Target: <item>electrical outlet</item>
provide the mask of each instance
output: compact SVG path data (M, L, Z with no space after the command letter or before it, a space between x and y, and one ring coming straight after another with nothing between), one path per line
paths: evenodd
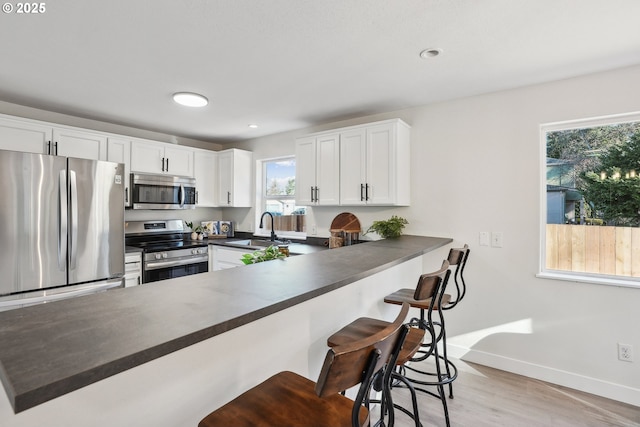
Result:
M631 362L633 362L633 348L631 345L618 343L618 359L622 361Z
M311 226L311 235L317 235L317 228L315 224Z

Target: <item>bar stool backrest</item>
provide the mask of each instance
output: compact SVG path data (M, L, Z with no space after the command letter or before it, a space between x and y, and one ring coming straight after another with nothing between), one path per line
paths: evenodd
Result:
M450 273L449 269L450 265L448 261L444 260L440 269L434 272L424 274L420 276L414 294L414 300L426 300L432 298L441 298L444 291L444 286L446 286Z
M322 398L348 389L360 383L362 389L370 386L371 376L383 368L399 345L401 345L408 330L403 324L407 316L410 306L405 303L396 319L384 329L368 337L352 342L331 348L328 351L318 380L316 384L316 394Z
M456 266L453 274L457 293L455 299L449 302L443 309L447 310L456 306L464 297L466 293L466 284L463 273L469 256L470 251L469 247L466 243L463 248L451 248L447 259L450 265L451 266Z

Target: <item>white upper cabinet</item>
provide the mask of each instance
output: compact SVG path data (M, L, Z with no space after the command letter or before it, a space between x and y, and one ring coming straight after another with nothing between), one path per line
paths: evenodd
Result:
M42 125L20 120L14 120L6 118L0 118L0 148L7 150L27 152L41 154L48 154L52 140L53 127Z
M252 177L252 153L247 151L235 149L230 149L217 152L218 178L217 192L218 206L223 207L253 207Z
M72 157L95 160L107 160L107 138L105 135L70 129L61 129L53 128L53 152L51 153L59 156Z
M64 156L96 160L106 160L107 146L107 139L104 135L77 129L60 128L44 123L34 122L24 119L15 120L2 117L0 121L0 148L10 150L43 154Z
M410 204L410 127L398 118L372 123L348 127L304 136L296 139L296 205L350 205L405 206Z
M339 134L334 133L305 136L296 140L296 205L339 205L339 195L340 187L339 182L340 152Z
M405 206L410 204L410 127L400 120L396 119L352 128L341 132L341 145L340 192L342 205L398 205Z
M110 161L124 164L124 176L123 178L125 186L125 207L131 207L130 176L131 152L131 140L117 137L109 137L107 143L107 160Z
M188 147L184 147L152 141L142 140L134 140L131 149L131 171L135 172L155 174L163 174L194 177L194 149Z
M196 180L196 201L197 207L212 207L216 206L217 165L217 153L212 151L195 149L194 176Z

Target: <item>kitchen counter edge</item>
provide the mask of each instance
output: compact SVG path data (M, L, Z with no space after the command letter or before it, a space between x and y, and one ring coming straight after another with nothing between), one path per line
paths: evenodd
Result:
M163 281L127 289L119 289L94 295L0 313L0 377L15 414L98 381L321 295L442 247L453 241L449 238L404 235L396 239L382 240L259 264ZM38 359L45 356L49 359L47 363L36 363ZM212 307L212 301L220 301L220 307ZM134 324L144 318L146 325ZM173 323L172 319L180 319L179 323Z

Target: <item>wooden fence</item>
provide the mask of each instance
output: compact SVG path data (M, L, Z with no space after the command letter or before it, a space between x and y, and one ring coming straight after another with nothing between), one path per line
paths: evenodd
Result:
M306 231L305 215L278 215L274 217L274 227L276 230L287 231L291 231L302 232ZM263 224L265 229L271 229L271 223L269 218L265 218L265 222Z
M635 277L640 277L640 228L553 224L546 224L546 269Z

